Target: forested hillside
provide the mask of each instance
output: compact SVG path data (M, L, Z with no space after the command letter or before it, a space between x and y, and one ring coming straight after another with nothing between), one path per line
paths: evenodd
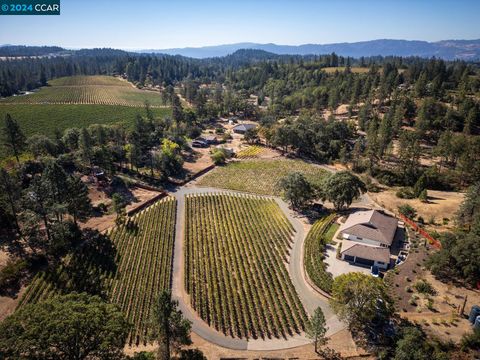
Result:
M437 59L382 57L351 59L332 54L321 56L299 56L277 55L258 50L240 50L226 57L199 60L178 56L156 55L139 55L111 49L80 50L74 56L9 60L0 62L0 93L5 96L47 84L47 80L63 76L103 74L123 76L138 86L161 90L163 103L169 103L174 93L179 93L192 108L195 119L201 121L231 114L259 120L262 126L260 132L267 143L321 162L339 159L344 162L353 161L353 169L359 171L367 170L385 184L411 186L428 169L427 175L429 183L436 188L461 187L478 180L480 145L480 107L479 102L480 80L478 64L460 61L449 62ZM428 157L435 167L428 166L422 156Z

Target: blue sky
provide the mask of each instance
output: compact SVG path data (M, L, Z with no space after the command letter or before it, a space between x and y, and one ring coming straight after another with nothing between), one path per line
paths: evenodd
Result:
M67 47L110 47L128 49L156 49L176 47L213 45L240 42L250 42L288 44L349 42L387 38L435 41L446 39L480 39L478 19L480 12L480 0L270 0L219 1L185 0L118 0L114 1L100 0L61 0L61 16L0 16L0 44L57 45Z

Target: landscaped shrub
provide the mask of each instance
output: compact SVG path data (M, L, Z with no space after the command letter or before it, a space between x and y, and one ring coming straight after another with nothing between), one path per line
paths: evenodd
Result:
M424 189L419 195L418 197L421 202L426 203L428 202L428 194L427 189Z
M426 307L431 311L435 310L434 309L434 300L432 298L428 298L427 301ZM443 323L443 320L442 321ZM446 320L445 321L446 323Z
M215 165L220 165L225 164L226 160L226 156L224 152L225 151L217 150L211 155L211 158Z
M341 252L342 246L342 242L340 242L337 248L336 253L336 258L339 259L341 258Z
M436 293L435 289L433 287L428 281L420 279L415 282L414 287L417 292L428 295L435 295Z
M417 213L416 209L411 206L412 205L407 204L403 204L403 205L398 206L398 209L399 213L411 219L414 219Z

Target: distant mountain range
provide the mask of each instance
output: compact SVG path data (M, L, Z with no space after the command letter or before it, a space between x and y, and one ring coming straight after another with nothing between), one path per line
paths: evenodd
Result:
M480 39L474 40L445 40L436 42L401 40L380 39L368 41L348 43L318 44L289 45L263 44L248 42L213 46L164 49L148 49L133 51L126 51L106 48L102 49L83 49L77 50L51 46L0 45L0 57L37 56L95 55L100 50L103 55L122 55L137 53L151 53L183 56L198 59L227 56L244 49L263 51L270 54L269 56L288 55L321 55L333 53L343 56L349 56L355 58L377 56L417 56L426 58L435 57L447 60L453 60L457 59L469 61L480 61ZM263 57L268 56L264 53Z
M188 57L197 58L219 57L229 55L240 49L254 49L263 50L271 53L285 55L285 54L294 55L328 54L334 52L339 55L358 58L364 56L408 56L433 57L442 58L448 60L460 59L465 60L480 60L480 39L474 40L446 40L435 42L400 40L381 39L377 40L348 43L319 44L289 45L279 45L271 43L266 44L252 43L248 42L213 46L164 49L148 49L136 51L144 53L160 53L172 55L180 55Z

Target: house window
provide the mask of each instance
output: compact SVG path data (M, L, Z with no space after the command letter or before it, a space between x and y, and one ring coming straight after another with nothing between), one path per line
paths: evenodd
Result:
M384 262L378 261L377 260L377 264L382 265L384 265Z
M359 237L357 237L357 240L363 240L363 238Z

